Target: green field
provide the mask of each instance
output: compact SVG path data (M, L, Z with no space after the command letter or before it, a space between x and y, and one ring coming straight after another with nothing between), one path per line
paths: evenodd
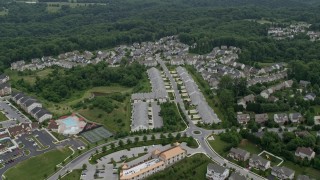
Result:
M5 113L4 115L2 111L0 111L0 122L3 121L9 120L8 119L5 115Z
M183 179L186 180L204 180L206 179L205 175L207 170L207 165L211 162L212 162L208 157L203 154L197 154L190 157L184 159L170 167L166 169L147 178L145 179L150 180L164 180L162 179L169 180Z
M256 145L250 142L246 139L243 139L238 146L238 147L247 151L251 153L252 154L259 154L262 150Z
M114 102L118 107L119 108L113 110L111 113L107 113L107 112L98 108L88 109L90 108L82 109L78 110L79 113L87 119L101 124L103 125L109 130L114 133L118 131L125 131L129 132L130 130L131 106L130 100L130 96L128 96L125 101L121 103L119 102L114 101Z
M78 169L76 170L74 170L65 176L60 179L62 180L79 180L81 176L82 170Z
M5 174L6 178L10 180L28 180L43 179L53 173L54 171L55 166L60 163L73 152L68 148L63 148L61 149L53 150L35 157L33 157L16 165L8 170Z
M30 72L24 72L22 73L17 71L13 71L9 69L4 72L9 76L10 76L11 81L15 82L21 79L22 79L27 82L31 84L32 86L35 82L37 77L39 77L41 79L46 77L54 70L51 68L46 68L46 69Z
M219 155L225 156L229 153L225 151L226 148L232 144L225 142L221 140L219 136L215 135L213 135L213 136L215 140L208 140L208 141L210 145Z
M281 166L284 166L289 168L295 171L295 176L297 177L299 175L307 175L311 177L312 178L318 179L320 176L320 171L310 167L299 166L298 164L295 164L289 161L285 161Z

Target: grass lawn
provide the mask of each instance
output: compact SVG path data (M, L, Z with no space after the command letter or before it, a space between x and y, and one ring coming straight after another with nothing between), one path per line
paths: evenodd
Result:
M93 121L102 124L109 130L114 133L120 131L125 131L129 132L130 130L131 106L130 100L130 96L129 95L123 103L118 102L114 102L118 107L119 108L115 109L110 113L105 112L105 111L98 108L89 109L89 108L85 109L81 109L77 111L86 118L91 121ZM98 115L102 115L101 117Z
M16 165L8 170L5 174L5 176L9 179L19 180L23 180L30 179L30 180L37 179L43 179L53 173L54 171L55 166L61 162L72 153L70 149L68 148L63 148L61 149L53 150L35 157L33 157Z
M256 145L250 142L246 139L243 139L238 146L238 147L247 151L251 153L252 154L259 154L262 150Z
M92 93L102 93L107 94L119 92L122 93L130 93L132 92L132 88L127 88L122 86L116 85L110 85L112 86L108 86L94 87L84 92L79 92L78 95L75 95L74 98L60 103L54 103L43 100L44 104L48 109L50 111L59 116L65 115L75 111L77 111L71 107L71 106L79 102L89 98L92 96ZM96 115L94 119L87 117L88 119L93 121L96 117Z
M9 69L5 71L6 74L10 76L11 81L16 81L21 79L25 79L24 80L32 85L35 83L36 79L36 77L39 77L41 79L46 77L54 70L51 68L44 68L46 69L30 72L30 74L18 74L22 72L14 71L13 71Z
M226 148L232 144L225 142L220 139L220 136L214 135L213 136L215 140L208 140L209 143L212 148L220 155L225 157L226 155L227 157L228 152L225 151L225 147Z
M3 121L9 120L8 119L5 115L5 113L4 115L2 111L0 111L0 122Z
M206 179L205 175L207 170L207 165L211 162L212 162L208 157L203 154L196 154L192 156L184 159L170 167L166 168L166 169L146 178L148 180L164 180L162 179L171 180L181 179L188 180L195 180L193 179L200 180L204 180Z
M75 169L77 170L73 170L73 171L62 178L60 179L63 180L79 180L81 176L82 170L80 169Z
M300 166L297 164L295 164L289 161L285 161L281 166L285 166L295 171L295 177L296 177L301 174L302 175L307 175L311 177L312 178L318 179L320 176L320 171L316 169L310 167L306 167Z
M281 160L271 155L264 152L264 154L263 152L260 156L265 159L271 161L271 165L274 166L278 165L281 161Z

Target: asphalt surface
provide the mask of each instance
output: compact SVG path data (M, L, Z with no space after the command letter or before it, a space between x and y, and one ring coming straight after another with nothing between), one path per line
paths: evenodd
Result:
M215 152L207 142L206 138L213 133L217 134L225 131L223 130L207 130L200 128L193 124L191 120L187 114L185 107L178 90L177 85L163 61L159 58L156 59L163 69L163 70L170 81L173 89L175 93L175 102L180 105L180 107L184 113L187 119L189 126L183 131L180 133L185 133L189 136L191 136L199 142L200 146L197 150L197 152L207 154L212 160L221 165L225 164L228 168L232 168L241 173L241 174L253 179L258 180L266 179L256 174L225 159ZM102 146L107 146L107 148L110 148L109 143L107 143L96 147L88 151L76 158L66 165L60 170L48 179L51 180L57 180L60 175L64 175L68 170L72 170L78 167L89 160L90 156L96 152L96 150L101 151ZM128 137L121 140L125 143L128 138L134 141L134 137ZM199 131L201 134L195 134L194 131ZM156 134L156 138L159 138L160 134ZM114 141L115 145L119 141ZM146 135L150 138L151 138L151 135ZM174 136L177 133L173 133ZM142 137L140 135L140 140Z
M18 121L18 122L22 123L26 123L31 122L26 116L11 104L7 101L0 101L0 110L2 110L4 112L8 119L8 121L1 122L1 123L3 126L5 128L15 124L14 122Z

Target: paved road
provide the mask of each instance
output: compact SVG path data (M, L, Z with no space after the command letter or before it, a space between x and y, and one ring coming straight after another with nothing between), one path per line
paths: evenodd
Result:
M244 175L248 177L257 180L266 179L258 175L225 159L215 152L207 142L206 138L213 133L220 133L225 130L207 130L200 128L193 124L191 120L188 115L178 89L177 85L166 66L158 55L156 59L169 79L171 83L173 89L175 93L175 103L180 105L180 107L185 115L187 119L189 125L187 129L180 133L185 133L189 136L193 137L199 142L200 146L197 150L197 152L202 152L206 154L213 160L221 165L226 164L227 167L232 168ZM86 152L69 163L62 169L57 172L48 179L51 180L57 180L59 176L65 174L67 170L71 170L77 167L88 160L92 154L94 154L96 150L101 150L102 147L107 145L107 148L110 148L110 142L105 144L101 145L90 150ZM121 140L125 143L128 138L133 141L135 137L129 137ZM194 134L194 131L200 131L200 134ZM156 138L159 138L160 134L156 134ZM114 141L114 143L118 144L118 141ZM148 138L152 137L148 134ZM173 133L174 136L177 133ZM139 137L142 138L142 136Z

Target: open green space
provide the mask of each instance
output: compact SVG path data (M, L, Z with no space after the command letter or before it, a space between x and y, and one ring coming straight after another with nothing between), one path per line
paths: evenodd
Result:
M60 163L73 152L68 148L62 148L60 149L53 150L35 157L33 157L18 164L11 168L4 174L7 178L7 179L22 180L31 179L29 180L38 179L43 179L47 177L55 171L55 166Z
M32 71L20 72L12 70L6 70L5 73L9 76L11 81L15 82L22 79L26 82L31 84L33 85L35 83L37 78L38 78L42 79L48 76L53 70L52 68L46 68L42 70Z
M129 96L122 102L118 102L114 101L113 103L115 103L118 108L115 109L110 113L98 108L89 109L89 108L84 109L84 108L78 110L79 113L87 119L101 124L103 125L109 130L114 133L120 131L124 131L129 132L130 130L131 106L130 100L130 96Z
M162 179L171 180L181 179L190 180L195 180L193 179L200 180L205 180L206 178L207 165L212 162L208 157L203 154L196 154L192 156L184 159L169 167L164 170L157 173L145 179L150 180L164 180Z
M247 151L251 153L252 154L258 154L262 151L259 146L252 143L246 139L241 139L243 140L239 143L238 147Z
M229 153L225 151L227 150L226 149L231 146L231 144L221 140L220 138L221 137L217 135L213 135L214 139L215 140L210 140L208 141L210 145L219 155L225 156Z
M62 180L79 180L81 176L82 171L81 169L77 169L75 170L74 170L65 176L60 179Z
M318 179L320 176L320 171L316 169L309 167L301 166L292 162L288 161L284 161L284 163L280 165L283 166L284 166L289 168L295 171L295 176L297 177L299 175L307 175L311 177L312 178Z
M3 121L9 120L8 119L5 115L3 111L0 111L0 122Z

